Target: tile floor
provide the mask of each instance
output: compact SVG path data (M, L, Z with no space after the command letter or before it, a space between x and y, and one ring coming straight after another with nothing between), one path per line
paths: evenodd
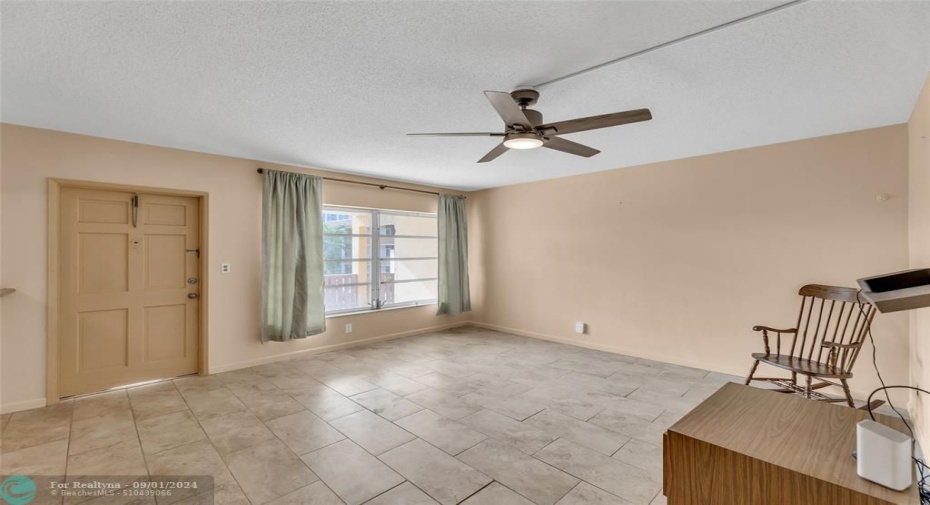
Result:
M478 505L661 504L661 435L670 425L727 381L736 378L694 369L472 328L461 328L203 377L192 377L64 401L60 405L3 416L0 443L0 473L36 475L213 475L216 504L455 504ZM203 503L204 496L190 496L182 503Z

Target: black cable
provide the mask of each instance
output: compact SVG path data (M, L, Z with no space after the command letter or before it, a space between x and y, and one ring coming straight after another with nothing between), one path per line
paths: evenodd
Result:
M870 418L875 422L875 418L872 408L872 399L874 395L880 391L884 391L887 402L891 408L899 417L909 432L913 443L916 439L912 428L905 418L893 404L888 393L888 389L908 389L930 394L930 391L912 386L897 385L887 386L884 381L880 373L877 363L877 351L875 341L871 331L871 324L867 328L867 333L872 345L872 362L877 376L882 386L871 392L867 399L866 407ZM930 505L930 489L927 482L930 475L927 471L930 467L920 459L912 456L920 474L920 477L917 483L917 488L921 505ZM867 316L862 308L862 303L860 300L859 305L860 313L867 318ZM862 291L861 288L857 294L857 302Z
M908 388L911 386L886 386L877 364L877 347L871 331L871 326L868 322L868 316L863 309L863 302L859 301L862 290L860 289L856 295L859 309L862 316L866 318L867 332L872 348L872 360L874 369L882 387L877 389L870 394L867 401L867 407L870 417L874 420L874 416L872 412L871 403L872 396L879 391L884 390L887 403L891 408L900 418L910 433L912 440L914 437L913 430L907 421L894 405L887 390L894 388Z

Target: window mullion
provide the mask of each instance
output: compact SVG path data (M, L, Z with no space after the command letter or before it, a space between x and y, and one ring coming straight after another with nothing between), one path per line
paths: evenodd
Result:
M381 275L380 256L380 212L376 210L372 210L372 224L374 225L372 229L371 250L371 255L372 259L371 268L370 288L373 308L380 308L381 291L380 280Z

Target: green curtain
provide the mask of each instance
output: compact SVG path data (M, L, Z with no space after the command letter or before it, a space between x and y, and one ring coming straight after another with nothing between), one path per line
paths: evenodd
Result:
M322 185L322 177L264 169L263 211L262 341L287 341L325 332L325 318L323 290Z
M439 247L438 314L447 314L454 315L471 310L470 299L468 265L467 227L465 211L465 197L442 194L439 199L438 222L438 231Z

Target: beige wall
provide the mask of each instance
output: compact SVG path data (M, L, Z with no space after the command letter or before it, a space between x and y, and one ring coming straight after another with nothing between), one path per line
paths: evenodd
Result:
M483 301L475 315L477 321L498 328L643 357L742 375L749 371L750 353L762 351L761 338L751 330L752 325L793 326L798 308L797 288L809 282L856 287L856 278L907 268L907 128L901 125L483 191L475 194L476 211L485 225L481 243L473 251L479 255L475 284L483 287ZM880 368L889 383L906 383L908 375L908 318L900 315L879 315L874 326ZM865 350L850 386L861 397L878 384L870 362L870 347ZM589 335L574 334L574 321L588 322ZM887 202L876 201L878 192L892 196Z
M908 215L910 264L910 268L930 268L930 74L929 74L908 125L909 149L909 211ZM930 307L909 312L911 323L911 384L930 390ZM912 404L911 414L914 419L917 435L926 456L930 450L930 400L925 396L919 396Z
M261 177L254 172L258 166L316 173L321 172L252 161L3 124L0 128L2 177L2 277L4 285L18 289L17 293L2 299L2 339L0 343L0 401L4 410L41 406L45 395L47 182L48 177L203 191L210 194L209 224L210 228L209 362L212 373L275 359L282 354L321 348L379 337L416 332L466 321L468 316L435 317L435 305L330 319L328 332L299 341L264 344L260 343L260 283ZM382 208L435 213L437 203L435 196L327 182L324 191L327 204ZM232 273L219 274L219 264L232 263ZM352 322L355 330L351 335L343 333L344 324Z
M5 409L41 405L45 387L46 178L55 177L210 192L210 365L213 372L264 362L290 353L456 324L470 320L530 335L741 375L748 371L749 354L761 348L760 338L748 329L754 324L792 324L797 310L796 288L808 281L853 286L857 277L905 268L908 263L907 193L908 139L916 130L913 119L910 128L903 125L471 193L467 202L474 316L436 317L432 306L331 319L329 332L298 342L262 344L258 341L260 284L260 178L253 170L258 166L301 171L291 167L8 125L2 125L2 237L0 279L20 292L4 299L0 343L0 402ZM435 212L435 197L327 182L325 193L328 204ZM888 383L905 383L908 376L908 315L880 315L875 325L880 366ZM868 353L863 355L852 383L855 395L862 396L876 384ZM589 323L589 335L573 334L575 320ZM914 171L914 141L911 142L911 176L930 177L926 170ZM232 274L218 273L222 262L232 263ZM343 334L343 323L353 322L355 333ZM877 192L892 195L887 202L875 201ZM912 247L917 211L911 209Z

